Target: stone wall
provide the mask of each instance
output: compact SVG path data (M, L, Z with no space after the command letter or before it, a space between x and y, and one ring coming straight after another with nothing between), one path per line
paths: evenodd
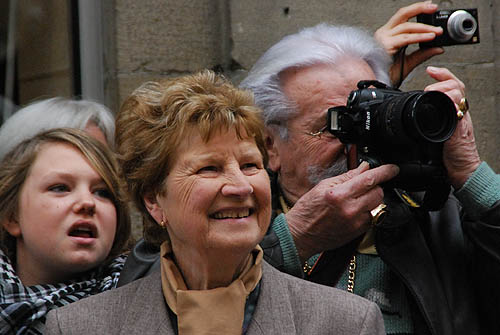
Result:
M349 1L329 0L166 0L115 0L112 7L108 3L104 18L110 38L115 39L108 44L114 48L114 69L110 70L109 88L117 93L107 93L111 100L107 102L115 108L136 87L145 80L173 76L206 68L221 70L237 84L259 56L269 47L284 36L320 22L361 26L373 31L387 21L397 9L413 2L405 0L380 0L376 1L354 0ZM500 113L497 107L500 103L500 19L500 0L456 0L437 2L441 8L468 8L477 7L479 11L480 33L481 43L473 46L456 46L446 48L446 53L430 60L424 65L446 66L466 83L480 154L496 171L500 171L499 149L500 145ZM419 66L403 84L402 90L421 89L433 81L424 72L426 66Z
M71 47L71 33L69 29L70 17L70 10L68 2L53 0L40 1L26 0L17 1L18 13L16 24L17 70L20 105L24 105L35 99L57 96L63 96L70 97L73 90L73 77Z

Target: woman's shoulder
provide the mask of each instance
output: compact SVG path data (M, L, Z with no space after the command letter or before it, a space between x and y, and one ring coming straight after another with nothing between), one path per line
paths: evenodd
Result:
M51 318L57 319L58 323L77 324L81 322L83 324L92 319L106 320L108 322L121 316L133 303L135 298L138 294L137 292L140 288L143 281L147 281L153 279L148 277L129 284L119 288L109 290L86 298L71 304L56 309L48 314L47 325L49 325ZM87 317L82 317L84 315Z
M138 291L144 290L144 286L148 287L154 284L158 280L157 276L152 275L137 280L121 287L108 290L91 296L58 309L59 312L79 308L85 308L87 305L89 309L94 309L102 307L107 309L112 303L122 304L128 299L132 299L140 293Z
M256 323L265 324L265 328L270 327L272 322L266 322L266 314L273 313L279 313L281 317L287 320L285 327L293 323L294 333L322 334L325 329L329 329L328 333L343 334L349 334L354 333L365 334L384 334L383 320L379 309L374 303L348 292L296 278L284 273L280 272L267 263L263 263L263 275L261 285L261 293L259 297L260 311L256 313ZM276 333L289 333L289 329L285 331L276 330Z
M290 295L294 296L296 295L302 298L305 293L318 295L318 299L329 299L333 297L337 299L342 299L351 300L351 297L362 305L366 306L371 304L368 300L339 289L322 285L292 276L274 268L269 264L263 261L263 277L265 277L264 282L269 282L281 287L283 289L287 290Z
M271 289L282 291L281 294L287 294L290 301L291 306L301 306L301 308L308 304L311 309L321 308L326 311L340 315L364 315L370 310L378 310L378 308L374 303L354 294L333 287L322 285L298 278L292 276L277 270L270 265L266 263L263 266L263 285L268 285Z
M162 307L156 300L163 299L161 292L161 280L158 272L158 276L154 274L135 281L122 287L110 290L92 296L52 311L48 315L45 330L47 334L55 334L58 329L71 330L70 334L84 334L77 329L86 329L85 333L104 333L113 334L118 333L124 326L131 327L135 322L130 319L134 319L140 320L140 316L144 314L147 307L156 306ZM139 334L139 332L129 332L132 334ZM161 295L161 299L156 297Z

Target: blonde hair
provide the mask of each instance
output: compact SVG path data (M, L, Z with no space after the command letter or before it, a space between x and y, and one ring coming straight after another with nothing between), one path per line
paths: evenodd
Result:
M18 215L19 196L23 185L38 154L43 146L55 143L63 143L71 145L79 150L88 160L90 164L99 174L107 186L116 209L117 217L116 232L111 250L105 262L109 261L122 252L129 241L131 229L127 195L118 163L112 152L104 145L90 136L82 130L65 128L46 131L20 143L6 155L0 165L0 221L15 219ZM16 253L16 239L12 236L1 225L0 230L0 241L2 249L14 264Z
M115 141L124 173L134 202L143 215L144 233L145 240L154 245L158 245L168 238L166 231L161 229L145 208L143 201L144 196L150 193L159 194L175 155L175 150L192 128L198 130L203 140L207 141L217 132L234 129L238 137L242 138L243 131L254 139L266 163L267 163L267 153L264 146L263 125L260 115L260 109L254 105L252 93L238 89L222 77L208 70L197 73L159 82L146 82L134 91L124 102L116 118L116 136Z

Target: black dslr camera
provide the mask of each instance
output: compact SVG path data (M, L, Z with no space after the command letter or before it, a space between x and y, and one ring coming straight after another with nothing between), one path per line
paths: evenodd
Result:
M443 29L443 34L435 37L432 41L420 43L419 47L424 48L462 44L474 44L480 42L479 35L478 13L477 9L473 9L464 9L440 10L432 14L421 14L417 15L417 22L435 26L441 26Z
M378 81L359 81L358 89L351 92L348 98L346 106L341 106L329 108L327 114L327 129L342 142L346 144L356 144L357 164L366 161L373 167L388 163L397 164L400 168L400 173L385 186L399 188L408 191L427 191L436 187L445 188L446 198L449 191L446 172L442 160L442 150L443 142L450 138L457 126L457 116L454 103L446 94L436 91L418 91L402 92L396 89L390 88Z

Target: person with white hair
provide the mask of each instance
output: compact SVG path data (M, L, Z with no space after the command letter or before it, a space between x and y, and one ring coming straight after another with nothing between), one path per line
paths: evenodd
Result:
M24 140L32 137L43 131L58 128L74 128L84 130L94 137L112 148L114 145L114 116L107 107L99 103L88 100L76 100L59 97L55 97L34 102L20 109L4 122L0 129L0 160L13 148Z
M387 334L500 334L500 320L496 315L500 293L497 286L500 281L500 178L485 162L481 162L475 143L472 122L465 101L465 85L448 70L430 66L425 70L436 82L426 87L425 91L442 91L460 108L456 115L463 113L451 138L444 143L442 158L448 181L454 189L440 211L427 211L421 206L419 194L399 194L380 185L396 176L400 170L396 165L388 164L370 169L367 162L348 170L345 144L326 130L326 111L331 107L346 105L347 97L360 80L377 80L390 86L397 86L412 69L423 61L443 52L443 48L419 49L407 55L399 50L409 44L430 40L443 32L440 28L407 21L416 14L434 12L438 7L427 1L401 8L375 35L377 41L360 28L321 24L285 37L274 45L256 62L241 86L252 91L257 104L262 110L267 132L265 140L271 177L273 215L270 229L261 243L266 261L280 270L301 278L346 290L375 302L382 309ZM141 240L136 246L129 257L120 278L119 286L151 273L158 264L158 257L151 246ZM386 204L385 220L378 209L380 204Z
M257 105L262 108L267 131L266 144L269 157L268 168L272 171L273 219L270 230L261 243L267 261L282 271L315 282L343 289L376 302L381 309L387 334L497 334L499 327L497 315L500 274L500 178L479 156L475 142L471 118L464 103L465 85L447 69L428 66L426 71L436 82L426 87L424 91L442 91L460 108L456 113L458 121L453 134L443 145L442 156L447 181L454 188L440 210L430 211L418 195L382 186L400 172L399 166L387 164L372 168L364 161L358 166L348 166L348 148L326 128L328 108L346 105L347 98L361 80L379 81L390 85L388 73L390 58L370 35L358 28L320 24L287 36L268 49L252 68L240 86L253 91ZM386 218L380 221L381 204ZM386 149L395 150L396 142Z
M115 290L83 300L49 313L44 334L200 334L363 334L367 335L384 334L383 320L375 304L342 291L297 279L278 271L262 260L263 252L258 243L267 231L271 214L271 193L268 174L265 169L266 155L263 124L250 92L238 89L212 71L206 70L196 74L183 76L164 81L143 83L125 100L117 116L117 150L132 199L144 218L144 238L157 240L161 253L161 269L152 275Z

